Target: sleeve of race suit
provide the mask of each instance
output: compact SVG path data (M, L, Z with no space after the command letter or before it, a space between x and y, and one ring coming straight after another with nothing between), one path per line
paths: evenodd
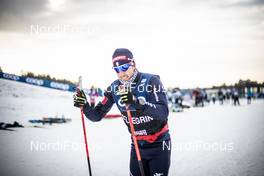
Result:
M112 107L114 103L114 100L110 91L107 91L111 89L107 89L104 94L103 100L97 104L94 108L89 105L89 103L88 103L83 106L83 110L86 117L92 121L97 122L95 121L100 121L110 110Z
M155 76L151 78L151 79L149 82L149 86L148 90L149 94L149 101L147 102L141 107L142 111L144 114L160 120L167 120L169 113L167 98L165 92L165 90L159 78Z

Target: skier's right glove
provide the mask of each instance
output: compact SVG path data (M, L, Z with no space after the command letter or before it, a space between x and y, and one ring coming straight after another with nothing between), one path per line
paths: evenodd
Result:
M74 106L77 107L83 107L87 102L88 104L86 96L83 90L76 90L78 91L74 94L73 99L74 97Z

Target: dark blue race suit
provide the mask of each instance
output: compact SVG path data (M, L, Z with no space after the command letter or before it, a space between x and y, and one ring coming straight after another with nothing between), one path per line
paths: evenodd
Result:
M163 86L159 78L159 76L145 73L138 72L133 82L130 87L133 94L136 98L143 98L145 103L144 105L137 103L130 105L130 108L132 116L132 120L137 138L145 174L147 176L149 175L154 176L164 176L168 175L170 165L171 147L171 142L167 122L169 113L167 100ZM129 122L124 103L123 105L116 90L123 84L118 80L116 80L108 87L104 94L104 99L95 106L95 108L90 107L88 103L84 105L83 109L86 117L92 121L99 121L109 112L115 102L121 113L124 121L127 126L131 134ZM135 150L133 140L131 145L130 168L130 176L140 176L140 172Z

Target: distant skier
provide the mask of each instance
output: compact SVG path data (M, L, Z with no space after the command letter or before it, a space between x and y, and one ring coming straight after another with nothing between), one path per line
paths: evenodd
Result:
M214 92L211 96L211 97L213 104L215 104L216 98L216 96Z
M231 94L231 90L229 89L227 89L226 96L227 99L230 104Z
M253 94L251 90L251 88L247 88L247 96L246 94L247 98L247 104L251 104L251 100L253 96Z
M238 105L240 105L239 98L239 94L237 90L234 90L233 93L233 102L235 106Z
M95 107L96 100L96 96L97 98L99 96L97 91L96 90L94 86L92 86L89 93L90 101L90 103L91 107Z
M199 105L203 107L204 107L204 101L202 93L200 89L201 88L196 88L198 89L193 90L192 96L193 95L195 102L195 106L198 107Z
M173 91L172 96L172 112L179 112L183 111L183 107L182 102L183 101L182 94L180 90L180 89L175 88Z
M223 105L224 99L224 95L222 90L220 89L219 88L218 94L219 104L222 105Z
M203 99L203 101L207 102L208 104L210 101L208 97L208 95L205 89L201 91Z
M120 48L115 50L112 57L113 68L116 72L118 79L109 86L105 92L103 100L99 102L93 109L89 104L83 91L74 95L74 106L79 107L83 107L84 112L86 117L92 121L99 121L104 117L107 112L109 112L115 102L121 113L123 118L123 119L128 128L129 132L131 133L128 116L125 108L125 104L129 104L131 109L132 119L135 129L136 138L137 138L142 159L144 171L146 176L151 175L158 175L167 176L169 171L171 151L171 141L168 126L168 117L169 113L167 101L163 86L159 78L159 76L140 72L137 69L132 53L128 49ZM130 161L130 175L135 176L140 176L140 169L136 155L134 143L132 142L131 146Z

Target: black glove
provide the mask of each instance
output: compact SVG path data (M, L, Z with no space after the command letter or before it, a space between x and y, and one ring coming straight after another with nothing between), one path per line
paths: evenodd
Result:
M85 105L87 102L88 104L86 97L86 96L83 90L76 90L78 91L74 94L73 99L74 97L74 106L77 107L81 107Z
M120 95L120 96L122 103L127 104L131 104L129 105L134 104L135 104L136 99L135 98L133 94L129 91L123 90L124 91L120 91L119 90L118 95Z

